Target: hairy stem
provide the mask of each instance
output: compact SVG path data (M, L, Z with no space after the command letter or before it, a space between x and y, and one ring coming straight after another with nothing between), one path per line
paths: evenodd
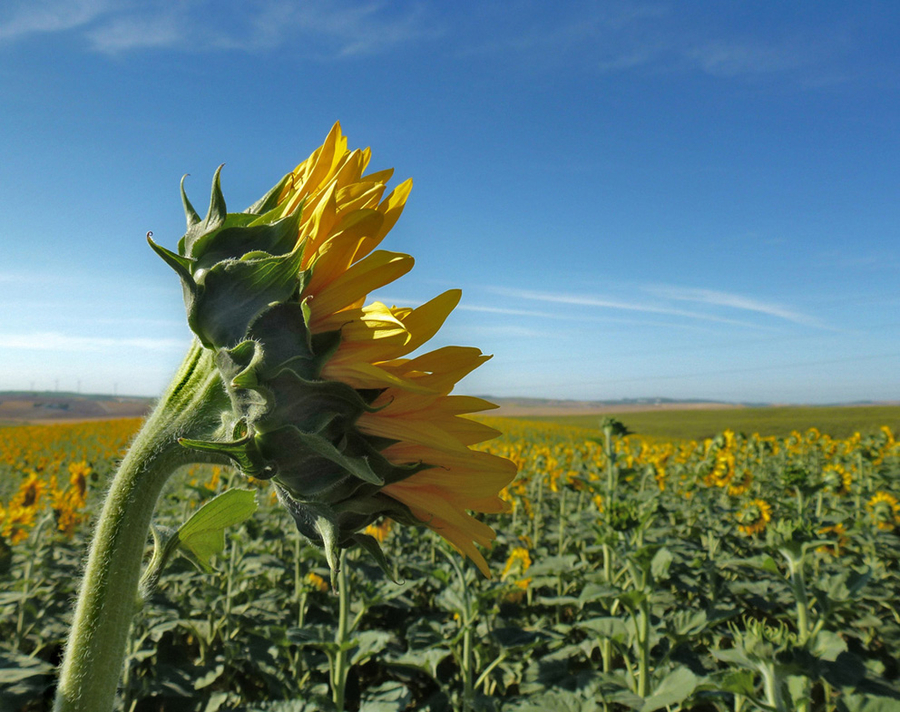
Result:
M54 705L55 712L104 712L112 710L126 652L126 645L132 617L138 607L138 582L152 514L164 485L176 469L191 462L211 462L211 457L180 447L178 438L208 435L216 428L225 395L211 353L195 342L170 386L142 427L113 480L96 526L78 596L73 623L67 643Z

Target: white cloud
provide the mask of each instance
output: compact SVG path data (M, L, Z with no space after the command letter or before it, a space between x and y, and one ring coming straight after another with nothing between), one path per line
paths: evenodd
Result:
M713 306L720 306L763 314L806 326L825 328L818 320L790 309L781 305L757 300L745 296L707 289L660 286L646 287L646 290L657 296L674 300L705 304Z
M670 315L705 321L753 327L758 325L729 318L701 312L685 310L663 305L659 305L610 299L605 297L579 295L564 293L555 293L516 289L502 288L490 288L491 292L515 298L576 306L582 306L603 309Z
M351 57L376 54L406 43L436 34L422 3L363 2L312 0L298 2L291 0L259 0L253 3L188 0L172 3L167 0L46 0L35 2L13 0L12 7L0 12L0 40L15 41L34 34L70 31L80 32L94 51L111 54L150 48L169 48L187 51L233 50L251 52L269 50L287 46L313 58Z
M701 43L686 50L685 56L706 73L714 76L727 77L748 74L758 74L787 71L800 67L809 62L808 48L801 50L796 43L781 46L751 41L727 41L719 39Z
M113 10L114 3L110 0L12 0L0 6L0 40L16 40L32 34L64 31L84 26Z
M93 49L108 54L137 49L159 47L170 47L182 44L185 39L182 27L185 21L174 14L142 17L116 17L86 33Z

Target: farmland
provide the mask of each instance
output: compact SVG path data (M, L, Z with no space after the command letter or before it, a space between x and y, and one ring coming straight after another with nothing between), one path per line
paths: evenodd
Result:
M900 538L900 444L895 439L900 408L785 411L771 409L621 414L630 435L602 416L575 416L548 422L484 418L505 435L482 446L519 464L520 476L503 492L511 511L487 519L499 535L489 556L493 577L487 579L430 531L382 523L369 528L385 549L385 572L361 550L345 554L345 597L332 592L324 555L301 539L267 483L247 480L227 468L192 466L175 477L157 512L157 524L175 528L215 495L234 487L256 490L259 508L251 518L229 531L212 573L203 573L185 557L174 559L156 587L148 590L133 628L118 706L127 711L330 710L339 684L348 710L495 710L499 711L590 710L853 710L898 708L900 632ZM139 420L0 427L0 710L48 710L92 514Z

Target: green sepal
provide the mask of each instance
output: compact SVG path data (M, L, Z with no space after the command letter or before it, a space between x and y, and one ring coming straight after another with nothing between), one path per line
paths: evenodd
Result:
M220 164L214 174L210 198L210 202L206 217L203 222L209 231L224 222L227 215L227 206L221 189L220 176L224 164Z
M259 379L264 380L274 377L288 365L299 376L308 380L316 379L321 369L322 360L311 348L312 339L303 317L302 304L292 302L275 305L264 311L251 323L247 334L248 338L265 344L265 358L260 368Z
M210 561L211 557L222 552L225 547L224 530L228 527L241 523L253 515L258 506L254 490L230 489L220 494L207 502L199 509L179 528L175 537L179 549L208 574L214 571Z
M193 260L171 251L155 242L148 233L147 240L152 249L176 272L181 279L184 289L192 293L196 292L197 286L192 275Z
M308 349L312 352L313 350L311 322L312 317L311 308L309 304L311 297L304 297L300 303L301 317L306 328Z
M331 584L333 589L337 589L336 580L336 575L339 571L339 538L340 534L337 519L332 509L326 504L301 501L293 497L289 491L276 482L275 487L279 502L286 508L293 518L299 532L314 544L323 548L331 573Z
M206 452L210 452L226 456L232 459L245 476L250 476L260 479L271 479L277 472L273 464L264 458L257 447L255 438L252 431L248 429L241 438L231 441L206 441L183 438L179 438L178 443L186 448Z
M407 506L397 500L378 492L376 492L366 498L352 498L333 505L333 510L342 521L355 524L353 530L357 531L372 523L381 516L386 516L400 524L412 526L422 526L423 522L414 516Z
M220 349L216 356L216 364L226 383L229 387L242 389L255 388L260 382L258 370L264 358L263 348L260 343L252 340L247 340L241 342L229 349Z
M269 304L286 301L296 294L298 287L298 272L302 257L302 246L298 245L293 251L284 255L252 259L230 260L219 262L202 275L195 273L195 278L200 288L187 305L189 325L206 348L230 348L244 339L249 325Z
M385 481L373 471L366 457L357 456L340 450L328 440L318 434L304 432L292 424L278 429L259 434L256 439L264 456L278 463L279 480L296 494L304 499L321 501L323 495L328 494L327 499L332 502L339 501L352 494L358 487L359 482L383 486ZM337 497L337 489L348 490ZM347 480L349 475L355 478L358 482Z
M254 341L243 341L231 349L220 349L216 356L216 363L225 383L226 390L232 402L232 416L239 418L247 423L257 423L271 408L274 402L274 395L271 389L260 383L259 368L264 356L261 344Z
M221 190L220 175L224 163L216 169L212 184L210 202L206 217L201 221L191 222L191 214L187 218L189 222L185 235L179 240L178 247L179 253L186 256L193 256L192 247L193 243L202 236L219 228L227 216L227 212L224 197ZM183 203L187 197L182 188ZM195 216L196 213L191 205L190 210Z
M154 545L152 556L140 580L139 587L141 600L147 600L157 587L163 571L177 546L176 530L170 527L162 526L151 523L150 527Z
M358 533L351 537L352 541L361 547L372 557L388 578L395 584L399 585L404 582L396 578L392 570L378 541L370 535L362 533Z
M261 430L266 430L289 423L306 432L319 432L335 419L340 417L348 428L362 413L376 411L352 387L342 382L304 379L289 367L285 367L275 376L267 381L273 392L279 394L273 406L260 421L259 426Z
M187 229L189 229L200 222L200 218L187 196L184 185L187 174L182 177L180 184L180 189L182 201L185 213Z
M192 243L191 256L196 259L198 268L209 268L219 262L230 259L248 259L253 252L260 252L268 255L282 255L293 251L298 244L300 214L299 210L283 218L273 221L261 222L262 218L254 219L251 215L241 214L230 214L217 230L200 236Z
M278 199L282 191L287 184L293 180L293 173L288 173L274 186L263 196L244 211L246 213L256 215L264 215L278 207Z
M334 331L322 332L311 335L311 345L313 351L316 355L322 365L329 360L337 350L341 342L341 333L338 329Z

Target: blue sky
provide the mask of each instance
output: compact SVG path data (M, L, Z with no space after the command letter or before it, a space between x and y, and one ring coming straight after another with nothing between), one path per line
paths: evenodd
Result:
M223 186L230 208L244 209L320 144L337 119L354 147L372 146L372 169L395 166L397 179L415 179L406 212L383 246L416 256L415 270L374 297L396 304L417 304L450 287L463 288L463 301L434 343L476 345L495 357L461 384L461 393L595 399L658 397L804 403L900 399L900 56L896 42L900 13L897 3L613 2L306 2L282 0L7 0L0 9L0 388L158 394L190 342L177 277L146 247L145 234L172 248L184 230L177 182L184 173L195 204L204 205L214 169L224 162Z

